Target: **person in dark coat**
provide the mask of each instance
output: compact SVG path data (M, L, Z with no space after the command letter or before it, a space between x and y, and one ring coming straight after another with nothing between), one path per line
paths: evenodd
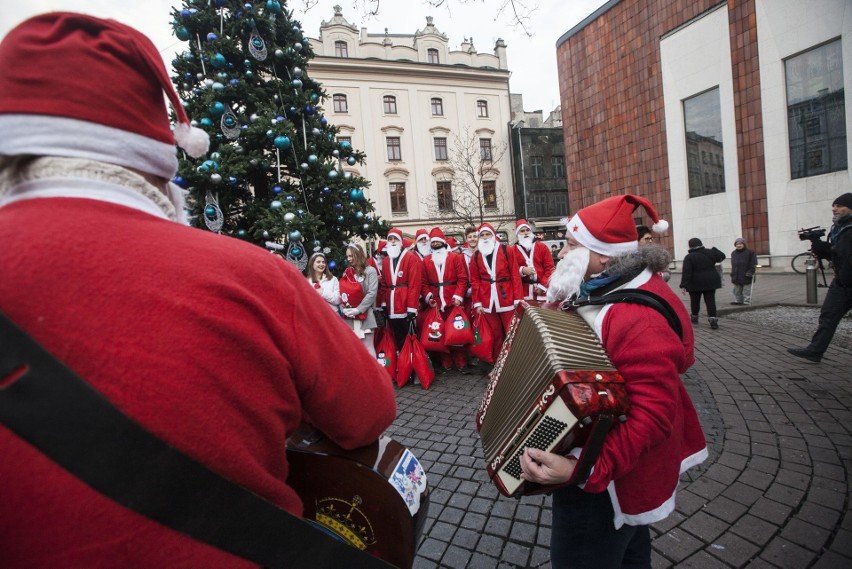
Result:
M817 328L809 345L804 348L788 348L788 352L797 357L816 363L820 362L834 335L837 327L841 320L852 308L852 193L847 192L838 197L832 204L833 224L829 234L828 242L819 242L819 247L815 246L814 251L822 258L830 258L834 267L835 276L830 285L822 305Z
M735 301L730 304L736 305L750 304L751 294L751 289L757 264L757 256L755 252L747 248L745 240L740 237L735 240L735 249L731 254L731 281L734 286L734 291Z
M697 323L700 309L701 297L704 299L710 325L712 329L718 329L718 322L715 298L715 293L722 285L720 271L716 268L716 264L724 260L727 256L716 248L706 249L699 238L691 238L688 243L689 251L683 262L683 271L680 286L683 293L689 292L690 298L692 323Z

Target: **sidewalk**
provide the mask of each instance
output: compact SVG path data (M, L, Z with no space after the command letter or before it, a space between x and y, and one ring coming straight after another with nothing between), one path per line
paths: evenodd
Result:
M851 351L832 346L818 366L786 355L785 347L804 344L808 339L723 317L721 330L712 331L706 326L696 327L696 364L683 378L698 410L711 452L706 463L683 476L676 510L667 520L652 526L653 567L727 568L732 567L831 568L852 567L852 515L848 514L852 465L852 420ZM432 490L431 506L415 568L549 568L550 498L534 497L517 500L500 497L486 476L473 414L488 381L483 375L439 374L429 392L410 384L397 392L399 415L389 434L413 450L425 467ZM782 304L805 306L805 283L802 275L761 275L756 282L752 306L722 306L726 313ZM680 275L674 274L670 284L676 289ZM820 302L826 289L819 289Z

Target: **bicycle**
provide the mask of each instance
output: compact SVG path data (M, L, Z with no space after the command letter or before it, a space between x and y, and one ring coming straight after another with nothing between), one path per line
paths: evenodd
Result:
M791 260L791 266L794 271L799 274L805 274L807 269L807 261L810 259L815 259L816 268L821 276L822 284L818 283L817 287L827 287L828 285L825 273L826 268L821 258L813 252L813 243L820 241L826 232L826 229L817 226L810 228L798 230L799 239L811 241L811 247L808 251L795 255ZM831 269L830 261L827 268Z

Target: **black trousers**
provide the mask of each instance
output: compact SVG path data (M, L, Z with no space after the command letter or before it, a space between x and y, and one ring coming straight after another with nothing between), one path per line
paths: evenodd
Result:
M822 356L828 347L842 318L852 307L852 287L844 287L837 285L836 278L831 282L822 305L817 329L813 336L810 345L805 349L815 355Z
M608 492L596 494L587 493L575 486L553 491L553 516L551 540L551 563L553 569L651 569L651 545L649 527L624 525L616 531L613 521L614 513Z
M414 324L412 320L405 318L395 318L391 319L388 319L389 325L393 333L397 351L400 350L410 329Z
M708 317L717 317L717 311L715 297L716 289L711 290L701 291L689 291L691 310L691 314L696 317L700 311L700 302L703 295Z

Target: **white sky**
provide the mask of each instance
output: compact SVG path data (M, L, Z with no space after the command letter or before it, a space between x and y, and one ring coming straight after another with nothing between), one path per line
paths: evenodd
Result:
M426 26L426 16L431 15L438 30L447 35L450 49L457 49L465 37L472 37L478 52L491 53L497 38L503 38L506 43L509 68L511 72L510 91L524 95L524 106L526 111L543 110L545 115L559 104L555 44L559 37L603 4L607 0L515 0L537 8L531 15L527 28L534 35L530 38L512 25L508 13L498 16L494 13L505 0L468 0L467 5L458 0L447 0L448 5L437 8L430 7L422 0L381 0L379 16L367 19L361 15L363 11L354 5L363 6L367 0L318 0L317 5L304 13L304 0L290 0L287 5L294 10L294 17L302 22L303 29L308 37L318 37L320 21L333 18L333 5L340 4L343 8L343 16L358 28L367 27L369 33L383 33L386 27L390 33L409 34ZM171 5L180 6L179 0L147 0L143 1L113 0L4 0L0 16L0 36L4 36L12 27L32 15L55 10L81 12L115 19L135 27L150 37L163 54L168 65L175 51L182 51L184 44L174 37L169 23Z

